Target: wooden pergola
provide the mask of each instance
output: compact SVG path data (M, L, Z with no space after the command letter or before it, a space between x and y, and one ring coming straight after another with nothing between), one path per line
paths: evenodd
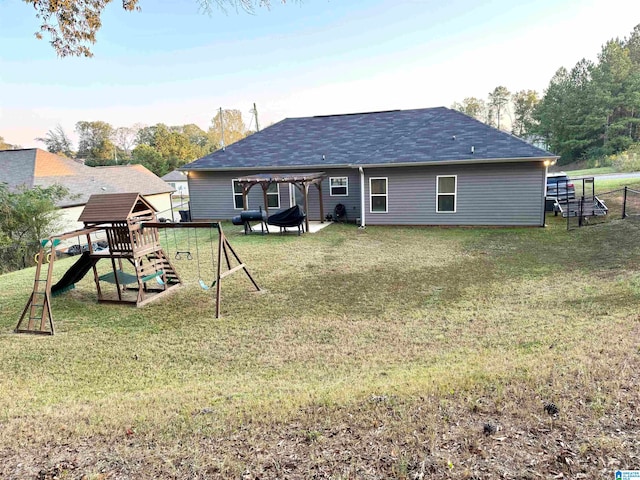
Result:
M243 201L243 209L247 211L248 207L247 198L249 190L255 185L260 185L263 191L264 209L268 216L268 201L267 190L271 184L286 183L294 185L302 194L303 198L305 216L305 226L307 233L309 229L308 204L308 190L311 185L315 185L318 190L320 211L320 221L324 222L324 210L322 192L322 181L327 175L323 172L316 172L314 173L292 173L270 174L258 174L241 177L237 179L238 184L242 187Z

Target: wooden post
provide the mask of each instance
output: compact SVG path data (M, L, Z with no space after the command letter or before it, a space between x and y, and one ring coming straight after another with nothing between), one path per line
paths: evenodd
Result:
M627 192L628 188L626 185L624 188L623 200L622 215L622 219L626 218L626 212L627 196Z
M303 185L303 195L305 215L305 225L306 231L308 234L309 230L309 220L308 199L308 190L309 186L306 182Z
M322 186L321 182L315 184L318 189L319 196L320 212L320 222L324 224L324 212L323 201L322 190Z
M221 289L221 272L222 250L225 241L223 232L219 224L218 224L217 228L218 232L218 248L217 263L216 286L216 318L220 318Z
M243 210L247 210L248 208L248 191L250 187L249 185L244 185L242 186L243 190L242 192L243 198Z
M264 183L261 184L263 191L263 198L265 211L268 218L269 213L268 208L268 198L267 191L270 184Z

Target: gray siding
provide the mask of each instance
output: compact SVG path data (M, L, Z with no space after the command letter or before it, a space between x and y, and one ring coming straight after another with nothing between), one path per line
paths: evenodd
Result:
M358 169L347 169L324 170L328 177L322 183L322 191L325 216L334 211L336 205L340 203L344 204L346 208L348 221L353 221L360 216L360 181ZM348 196L330 196L330 177L348 177ZM309 187L309 218L312 220L320 220L318 194L318 189L314 186Z
M474 225L539 226L543 224L544 204L545 170L542 160L533 162L403 167L365 169L365 219L367 225ZM233 208L232 179L238 176L238 172L207 172L191 171L189 175L190 202L193 219L230 219L241 211ZM328 177L322 183L325 215L333 212L336 204L341 203L347 207L348 220L353 221L360 216L360 175L358 169L324 169ZM457 175L456 213L436 213L436 175ZM388 177L388 213L370 213L369 181L370 177ZM348 196L330 196L329 177L348 177ZM309 188L309 220L320 220L318 193L315 185ZM249 192L249 209L256 209L263 204L262 189L256 185ZM290 207L288 184L280 184L280 205L282 209ZM269 171L265 169L255 172L243 171L242 176ZM305 170L292 168L291 172L300 172Z
M212 172L190 171L189 176L190 206L193 220L224 220L240 214L241 210L234 209L232 189L232 179L237 178L240 174L237 172ZM337 169L333 170L325 170L327 177L322 183L322 189L324 208L324 214L332 213L336 204L341 203L347 207L348 220L353 220L359 215L360 207L360 183L358 171L353 169ZM330 196L329 177L344 177L348 177L348 196ZM318 190L315 186L310 186L308 199L310 220L320 220L320 214ZM248 209L255 209L264 205L262 189L258 186L254 186L249 192L248 201ZM280 184L280 209L290 208L289 184ZM258 173L263 173L269 170L265 169L257 172L243 171L241 175L245 176ZM275 213L278 209L271 208L269 213ZM290 172L304 172L300 168Z
M365 169L365 216L367 225L472 225L539 226L543 224L545 168L541 161L518 163L504 163L455 166L451 165L420 167L386 168ZM456 213L436 213L436 175L457 175L457 192ZM388 213L370 213L369 181L370 177L388 177Z

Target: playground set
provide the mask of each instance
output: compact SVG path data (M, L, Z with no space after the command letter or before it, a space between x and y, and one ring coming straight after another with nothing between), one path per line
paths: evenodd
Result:
M216 222L186 222L174 223L158 221L154 207L141 195L136 193L114 194L92 195L79 218L85 228L53 236L41 241L41 248L35 257L36 269L33 289L15 329L15 333L27 333L51 335L55 333L51 304L51 298L75 288L75 284L92 270L97 292L98 302L135 305L139 307L163 297L182 285L182 281L160 243L159 229L209 229L212 258L213 262L213 230L218 234L216 276L211 285L199 278L199 286L205 290L216 287L216 318L220 317L221 293L221 279L242 269L257 291L261 290L226 238L220 224ZM87 240L87 248L57 283L53 284L54 263L57 255L56 250L64 240L85 236ZM94 248L91 235L106 237L107 248L99 250ZM98 274L97 263L102 259L110 261L111 271L103 275ZM176 258L183 254L192 259L191 251L176 251ZM109 294L104 288L104 283L113 285ZM223 254L227 269L222 271ZM198 274L200 269L198 257Z

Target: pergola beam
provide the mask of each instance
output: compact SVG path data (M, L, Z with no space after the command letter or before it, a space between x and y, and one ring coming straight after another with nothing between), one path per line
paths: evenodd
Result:
M314 185L318 188L319 197L320 219L322 224L324 221L324 209L322 193L322 182L326 175L324 172L314 172L316 173L262 174L251 175L244 177L238 177L237 182L242 187L243 199L243 209L248 210L247 198L249 190L255 185L261 185L263 192L264 211L268 214L268 189L271 184L287 183L292 184L302 193L305 213L305 226L308 233L309 229L308 200L308 191L310 185Z

